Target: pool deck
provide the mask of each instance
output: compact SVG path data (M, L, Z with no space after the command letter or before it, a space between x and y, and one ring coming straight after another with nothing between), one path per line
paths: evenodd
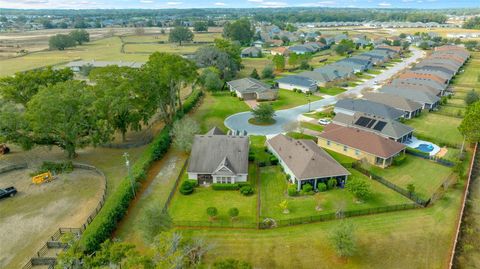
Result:
M429 154L431 157L436 155L436 154L440 152L440 148L439 146L428 141L420 140L415 137L413 137L408 141L410 142L403 143L408 147L413 148L417 148L419 145L424 144L428 144L433 146L433 149Z

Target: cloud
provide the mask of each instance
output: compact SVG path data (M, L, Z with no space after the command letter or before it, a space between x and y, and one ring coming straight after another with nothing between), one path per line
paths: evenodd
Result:
M221 2L217 2L213 4L216 6L226 6L226 3Z
M184 3L182 2L167 2L166 4L170 6L180 5Z
M257 3L261 3L264 1L262 0L246 0L249 2Z
M378 6L383 7L390 7L391 5L391 3L386 2L382 2L378 4Z
M265 2L261 2L260 8L261 7L269 8L272 7L285 7L289 5L285 2L268 1Z
M140 0L140 3L149 4L153 3L155 1L151 0Z

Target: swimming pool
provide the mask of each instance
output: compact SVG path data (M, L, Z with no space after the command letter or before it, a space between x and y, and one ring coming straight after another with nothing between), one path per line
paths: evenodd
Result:
M423 152L429 153L433 151L434 150L434 146L431 144L427 144L424 143L420 144L415 148Z

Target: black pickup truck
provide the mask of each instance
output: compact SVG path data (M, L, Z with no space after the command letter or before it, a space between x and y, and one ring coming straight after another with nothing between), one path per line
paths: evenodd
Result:
M7 187L9 188L1 189L0 187L0 199L6 198L8 197L12 197L17 194L17 191L15 187Z

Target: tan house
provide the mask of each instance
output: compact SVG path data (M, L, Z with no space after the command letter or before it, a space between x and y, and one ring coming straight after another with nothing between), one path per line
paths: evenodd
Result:
M368 131L361 130L353 127L348 127L335 124L332 123L326 126L324 130L318 137L318 145L323 148L334 151L353 158L359 160L365 159L369 163L384 168L392 164L393 158L404 153L406 146L400 143Z

